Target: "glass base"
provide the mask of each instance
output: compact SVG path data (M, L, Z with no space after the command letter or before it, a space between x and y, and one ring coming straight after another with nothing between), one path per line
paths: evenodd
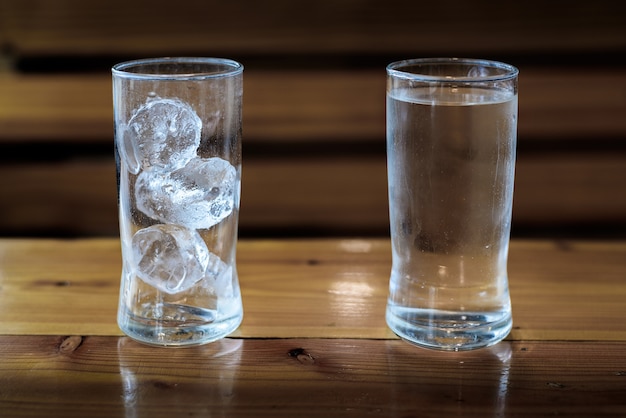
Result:
M206 344L225 337L237 329L243 318L243 312L220 321L202 322L196 321L185 323L178 321L157 320L142 318L122 313L118 317L118 326L129 337L139 342L150 345L164 347L179 347Z
M471 350L490 346L496 344L508 335L512 327L512 318L510 310L494 312L457 312L387 306L386 321L391 330L407 342L426 348L449 351L460 351Z

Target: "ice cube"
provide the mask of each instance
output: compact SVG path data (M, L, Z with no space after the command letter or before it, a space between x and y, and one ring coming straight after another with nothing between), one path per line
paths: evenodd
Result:
M210 253L205 243L197 232L178 225L171 225L157 224L137 231L132 239L132 247L137 276L146 283L168 294L174 294L187 290L204 277L210 258Z
M200 158L194 158L184 167L173 172L152 171L143 171L137 178L135 188L135 196L138 208L148 216L161 222L178 224L194 229L208 229L230 215L235 205L235 195L238 191L237 186L237 173L235 168L226 160L216 157L206 159Z
M175 170L182 167L195 157L200 143L202 126L202 121L189 104L177 99L168 99L156 98L149 100L134 113L120 137L122 143L118 147L122 156L125 160L129 169L133 174L137 174L140 170L161 169Z
M221 258L214 254L210 253L209 260L204 279L204 286L213 290L211 291L219 297L231 297L233 293L232 280L232 267L221 260Z

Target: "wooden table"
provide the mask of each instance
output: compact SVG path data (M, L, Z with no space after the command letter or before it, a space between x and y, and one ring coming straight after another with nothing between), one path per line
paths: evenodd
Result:
M115 324L121 259L118 239L43 240L1 239L0 244L0 416L126 417L249 416L253 417L356 416L406 417L491 416L626 416L626 242L544 241L512 241L509 270L515 328L506 340L491 348L462 353L436 352L415 347L396 338L385 325L384 316L390 260L388 239L244 240L239 243L238 266L245 311L244 323L231 337L200 347L176 349L145 347L123 336Z

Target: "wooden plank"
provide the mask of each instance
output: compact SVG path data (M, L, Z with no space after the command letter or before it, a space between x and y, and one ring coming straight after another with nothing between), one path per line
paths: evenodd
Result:
M244 143L268 143L291 144L295 142L335 143L339 140L355 144L370 143L383 145L385 136L385 71L382 65L379 70L332 71L268 71L249 69L244 72ZM520 68L519 136L521 144L543 144L548 141L564 140L561 145L566 149L568 140L577 139L596 141L599 137L621 142L626 136L626 77L623 71L595 69L533 69ZM107 74L91 75L26 75L0 74L0 142L47 141L68 141L80 143L113 141L111 77Z
M626 171L626 152L569 153L552 154L519 155L517 160L513 209L513 218L519 225L552 226L560 224L578 224L582 226L587 222L614 223L617 229L626 219L626 185L622 180Z
M241 240L238 249L238 267L245 311L243 324L232 336L248 338L323 338L396 339L385 324L384 314L391 261L389 241L365 239L321 240ZM626 307L626 242L581 242L515 241L511 243L509 269L514 318L514 328L507 341L539 340L596 341L626 341L626 323L622 320ZM83 240L4 240L0 241L2 264L0 279L0 335L122 335L115 323L121 266L119 242L113 239Z
M505 342L488 349L462 353L443 353L419 349L401 341L296 339L274 340L250 340L228 339L206 346L186 349L168 350L142 346L125 338L108 337L2 336L0 341L0 407L5 417L63 416L68 417L118 417L141 416L159 417L212 415L245 417L402 416L575 416L614 417L626 414L626 347L626 343Z
M555 242L514 241L511 246L508 272L514 319L513 338L523 340L566 340L574 334L581 340L601 340L621 333L614 325L626 310L626 258L623 253L626 249L624 242L613 246L607 243L588 241L559 241ZM603 300L600 304L596 304L595 298Z
M623 50L626 42L623 26L626 10L622 2L599 0L570 5L566 8L538 0L527 1L522 5L500 4L496 8L488 0L477 0L470 4L459 0L444 3L401 1L391 6L385 1L356 2L348 0L321 1L295 9L290 1L278 0L242 4L216 1L188 0L183 7L170 7L170 2L149 0L110 0L106 3L65 0L46 2L31 0L3 0L0 14L9 44L18 55L137 54L171 55L182 50L187 53L276 54L411 54L518 53L538 52L542 53Z
M0 281L0 298L2 306L1 334L51 333L88 335L99 334L119 334L115 324L121 265L119 240L36 241L4 240L0 247L2 266Z
M386 163L384 155L298 156L248 158L244 151L240 229L243 235L256 234L291 235L295 233L388 235L388 211ZM53 163L7 164L0 165L0 189L4 193L0 206L0 231L12 234L44 235L49 234L115 236L118 232L118 222L115 171L112 148L110 158L77 159ZM626 154L610 153L539 154L519 155L517 163L513 216L514 226L522 228L567 228L573 224L587 225L615 223L617 229L626 224L626 184L623 179L626 168Z
M339 233L343 230L358 235L358 231L387 234L388 228L388 207L386 161L384 156L367 156L359 158L349 156L335 157L330 156L313 158L276 158L252 159L243 170L242 179L241 228L259 229L268 233L288 234L290 229L321 233Z
M96 138L112 141L113 135L113 118L111 78L104 76L83 75L23 76L4 73L0 75L0 90L4 91L0 99L0 128L2 140L23 140L76 141L80 140L88 142Z
M567 139L582 138L591 141L606 137L613 138L622 143L626 137L626 120L623 116L626 112L626 73L622 70L605 70L595 67L585 69L559 68L548 70L527 70L521 67L519 78L519 116L518 129L521 142L530 137L539 138L544 141L548 139L563 139L563 148L567 150Z
M3 164L0 168L0 187L4 187L5 196L0 204L0 230L13 234L45 235L49 234L68 235L104 235L113 236L119 233L118 220L116 174L112 146L111 157L104 159L77 159L66 161L23 164Z

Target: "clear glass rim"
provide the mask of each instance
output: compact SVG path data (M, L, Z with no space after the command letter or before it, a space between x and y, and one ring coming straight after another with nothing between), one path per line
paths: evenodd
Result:
M113 75L121 78L152 80L156 79L161 80L197 80L210 79L235 76L241 74L244 68L242 64L231 59L207 57L162 57L160 58L150 58L133 60L121 62L114 65L111 70ZM206 71L184 73L166 72L156 72L130 71L134 68L147 67L151 66L155 67L162 64L175 65L173 64L200 65L206 66Z
M512 65L503 62L485 59L463 58L419 58L391 62L386 68L388 75L392 77L401 78L409 80L429 82L447 82L451 81L474 82L504 81L513 79L518 76L519 70ZM486 75L482 74L461 76L441 74L436 75L414 71L410 71L402 70L411 67L422 67L424 68L437 66L441 67L447 65L454 66L483 67L490 68L499 70L500 72Z

